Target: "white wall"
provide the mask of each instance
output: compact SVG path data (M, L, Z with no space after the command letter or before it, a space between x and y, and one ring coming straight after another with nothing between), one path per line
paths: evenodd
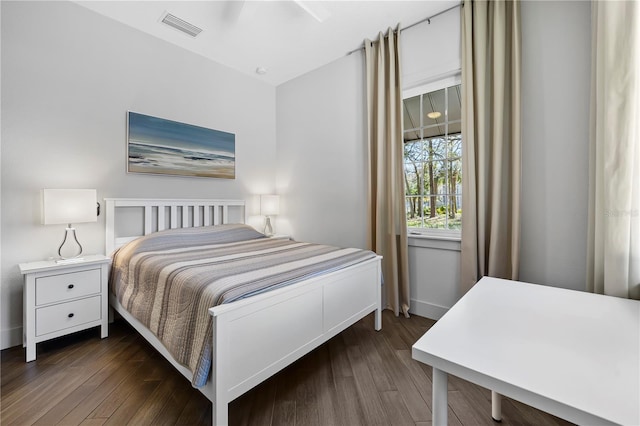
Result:
M425 83L429 83L436 79L449 75L453 72L459 72L461 67L460 34L460 8L455 8L431 20L431 23L422 23L406 30L401 33L402 82L405 90Z
M460 266L460 240L420 238L409 236L409 265L411 300L410 312L425 317L438 320L459 298Z
M290 233L295 239L344 246L366 247L366 148L364 120L364 83L362 79L362 54L358 52L280 86L277 90L277 159L278 163L277 184L278 193L282 194L281 213L277 222L278 232Z
M54 257L65 226L41 226L39 190L43 188L96 188L100 197L208 197L249 198L253 194L273 192L275 181L275 88L189 52L106 18L70 2L1 2L2 14L2 92L1 225L2 229L1 316L2 348L21 343L22 305L22 282L17 263ZM126 110L236 133L236 180L231 180L126 174ZM87 253L104 252L104 214L96 224L78 224L78 233Z
M584 288L588 154L590 15L590 4L586 2L550 2L526 1L522 3L523 95L523 155L522 280L578 289ZM342 245L363 246L366 242L366 188L364 132L363 60L360 52L277 87L278 178L277 185L286 202L286 219L281 226L297 238ZM409 254L413 313L437 318L459 298L459 243L426 241L411 237ZM453 51L459 59L459 14L456 10L407 31L402 35L403 85L409 88L459 68L459 60L446 54Z

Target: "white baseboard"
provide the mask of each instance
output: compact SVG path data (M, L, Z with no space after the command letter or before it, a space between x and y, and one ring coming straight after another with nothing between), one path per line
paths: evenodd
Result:
M15 328L5 329L1 330L0 335L0 349L5 349L16 346L21 346L23 342L22 341L22 327L13 327Z
M417 300L412 299L410 303L410 313L416 314L416 315L435 320L439 320L449 309L449 307L446 307L435 304Z

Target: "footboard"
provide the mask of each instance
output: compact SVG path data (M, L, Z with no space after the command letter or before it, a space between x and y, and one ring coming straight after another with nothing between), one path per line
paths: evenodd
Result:
M376 311L375 330L381 329L381 284L380 257L344 270L313 278L291 286L227 305L222 305L209 309L213 319L213 337L214 345L212 375L213 424L219 426L228 424L228 403L356 322L371 312Z

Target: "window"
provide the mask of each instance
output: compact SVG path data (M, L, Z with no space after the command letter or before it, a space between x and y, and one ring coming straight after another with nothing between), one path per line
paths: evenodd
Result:
M461 228L462 202L461 196L462 168L461 97L459 81L454 83L450 79L436 86L432 85L407 96L403 101L404 127L404 161L405 199L408 227L417 232L430 229L453 230L458 232Z

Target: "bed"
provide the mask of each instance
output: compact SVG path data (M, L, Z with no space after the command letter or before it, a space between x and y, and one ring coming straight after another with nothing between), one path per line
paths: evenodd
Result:
M275 286L270 290L212 307L208 309L211 352L208 379L199 389L212 403L213 425L228 425L228 403L372 312L375 313L375 330L381 330L381 276L380 257L374 255L341 268L335 268L323 274L313 273L285 286ZM146 239L164 238L169 234L184 234L220 232L231 230L245 234L252 232L232 223L246 223L246 208L243 200L168 200L110 198L106 201L106 253L111 254L124 251ZM153 326L147 326L126 308L122 298L110 291L110 306L128 322L183 375L194 384L202 371L194 371L188 363L180 362L175 355L175 347L163 344ZM306 247L304 243L285 242L258 236L255 242L247 240L246 244L262 244L260 249L289 250L294 246ZM245 245L244 241L234 242L234 247Z

